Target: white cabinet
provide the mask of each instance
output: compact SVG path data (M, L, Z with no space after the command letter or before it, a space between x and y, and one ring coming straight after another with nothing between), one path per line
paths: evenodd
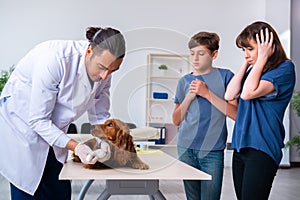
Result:
M189 55L163 54L149 54L148 59L147 68L148 66L147 75L147 95L146 122L147 126L164 126L173 124L172 121L172 115L174 108L174 98L176 91L176 87L179 79L184 75L191 72L192 68L189 62ZM166 65L168 69L164 70L158 68L162 65Z

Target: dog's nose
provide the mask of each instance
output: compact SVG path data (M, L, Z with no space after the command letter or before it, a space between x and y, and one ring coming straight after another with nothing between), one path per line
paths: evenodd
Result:
M91 130L95 129L95 125L91 125Z

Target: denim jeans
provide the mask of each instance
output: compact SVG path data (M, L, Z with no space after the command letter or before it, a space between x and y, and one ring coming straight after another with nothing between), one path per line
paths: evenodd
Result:
M221 193L223 176L224 162L224 150L216 151L202 151L185 148L181 147L177 147L178 152L179 160L204 172L212 176L212 180L206 181L208 180L184 180L184 186L187 200L219 200Z

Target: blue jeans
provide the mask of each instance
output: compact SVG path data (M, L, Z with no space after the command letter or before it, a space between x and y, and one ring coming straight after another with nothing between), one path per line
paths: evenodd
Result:
M219 200L220 198L222 186L223 177L224 161L224 150L216 151L203 151L195 150L187 148L180 147L178 146L177 148L179 160L204 172L212 176L212 180L208 181L204 180L203 181L197 180L184 180L184 186L187 200Z

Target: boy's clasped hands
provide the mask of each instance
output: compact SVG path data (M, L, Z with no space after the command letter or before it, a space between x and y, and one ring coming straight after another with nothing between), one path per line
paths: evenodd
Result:
M197 95L201 96L206 99L209 94L209 90L205 82L197 79L195 80L193 80L190 85L190 94L191 92L194 96L195 97Z

